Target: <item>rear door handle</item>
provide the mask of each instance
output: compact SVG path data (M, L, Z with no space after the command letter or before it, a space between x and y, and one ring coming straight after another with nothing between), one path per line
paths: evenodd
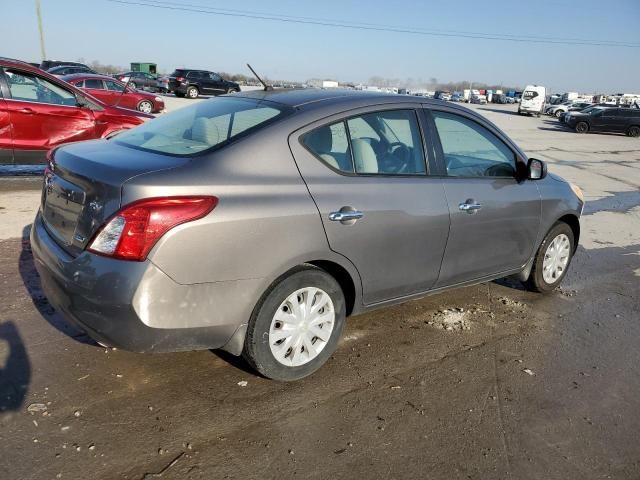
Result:
M19 113L27 114L30 115L36 113L30 108L26 107L18 110Z
M467 213L472 214L481 209L482 205L478 203L471 199L467 199L464 203L459 204L459 210L463 211Z
M332 221L338 221L342 222L353 221L360 219L364 216L363 212L355 210L345 210L341 209L340 211L334 212L329 213L329 219Z

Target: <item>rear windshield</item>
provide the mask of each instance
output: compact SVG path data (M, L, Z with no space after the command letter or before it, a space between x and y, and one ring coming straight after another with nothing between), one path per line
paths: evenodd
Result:
M239 137L249 134L288 114L292 108L270 102L250 99L228 97L207 100L160 117L118 135L114 140L119 144L158 153L185 156L197 154L215 148L219 148Z

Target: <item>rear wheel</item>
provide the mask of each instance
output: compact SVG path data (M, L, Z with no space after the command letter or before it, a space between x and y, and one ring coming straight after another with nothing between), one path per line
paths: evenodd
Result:
M334 352L344 326L346 314L345 299L341 288L335 279L324 270L308 265L299 268L275 282L259 302L249 322L243 355L253 368L266 377L283 381L292 381L308 376L320 368Z
M146 100L142 100L138 105L137 109L141 112L149 114L152 113L153 109L153 105L150 101Z
M195 99L199 96L199 92L197 88L192 86L190 88L189 86L186 92L186 95L188 98Z
M555 111L554 115L556 118L560 118L563 112L562 110L556 110L556 113Z
M627 132L627 135L631 137L640 137L640 126L633 126L629 128Z
M585 122L578 122L575 127L575 131L578 133L587 133L589 130L589 125Z
M530 289L542 293L548 293L555 289L561 282L565 276L574 252L574 235L572 230L566 223L560 222L554 225L545 237L537 252L531 273L525 284Z

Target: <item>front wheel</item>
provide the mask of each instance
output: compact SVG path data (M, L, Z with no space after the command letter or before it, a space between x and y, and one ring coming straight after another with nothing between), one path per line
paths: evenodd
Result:
M554 225L545 237L537 252L531 273L525 284L531 290L543 293L547 293L553 291L561 282L566 274L568 268L573 255L575 238L572 230L566 223L560 222Z
M129 82L129 87L132 89L136 89L137 87L136 83L134 82Z
M344 326L346 314L345 298L341 288L337 281L324 270L308 265L298 269L276 281L259 302L249 322L244 348L243 355L250 365L267 378L284 381L298 380L311 374L320 368L335 351Z
M142 100L138 105L138 110L141 112L149 114L152 113L153 109L153 105L150 101L146 100Z
M627 134L630 137L640 137L640 126L633 126L628 129Z
M578 122L575 127L575 131L578 133L587 133L589 129L589 125L585 122Z

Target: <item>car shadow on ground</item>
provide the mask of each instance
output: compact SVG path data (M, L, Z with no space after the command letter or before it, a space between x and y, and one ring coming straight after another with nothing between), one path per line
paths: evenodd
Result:
M493 108L481 107L479 107L478 110L488 111L496 113L500 113L503 114L520 116L520 114L516 111L518 110L509 110Z
M31 224L24 227L22 235L21 248L19 259L19 270L22 281L30 297L33 304L44 319L57 330L69 337L81 343L89 345L98 345L95 341L90 338L86 333L68 323L64 319L53 307L49 302L43 292L40 278L35 268L34 260L31 248L29 237L31 229Z
M31 366L25 346L14 322L10 321L5 321L0 324L0 359L4 359L0 364L0 414L11 411L20 410L27 393L31 377Z

